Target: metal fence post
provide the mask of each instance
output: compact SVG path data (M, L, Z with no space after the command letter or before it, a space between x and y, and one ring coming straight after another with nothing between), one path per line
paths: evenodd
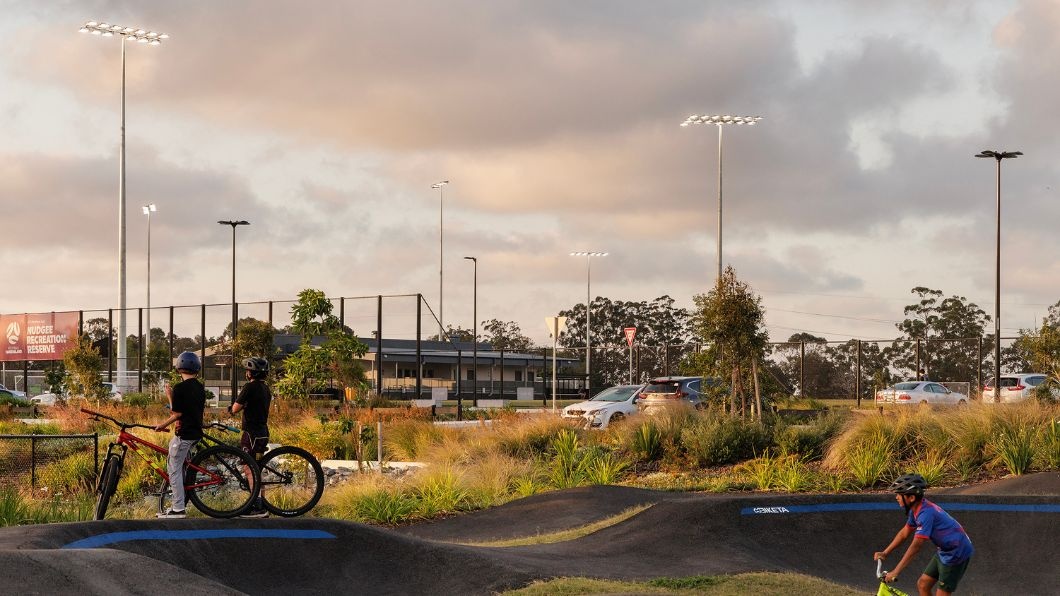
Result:
M138 369L138 392L143 392L144 352L143 314L143 308L138 308L138 343L137 347ZM148 329L148 334L151 332Z
M115 347L114 341L113 320L113 309L108 309L108 370L107 374L108 382L113 382L113 363Z
M171 362L174 356L175 339L174 318L174 307L170 305L169 310L169 355Z
M914 371L916 380L921 380L921 341L918 337L916 341L915 360L915 371Z
M417 294L416 317L416 393L414 399L420 399L422 388L422 294Z
M856 357L856 369L855 388L857 399L857 407L860 408L862 396L861 388L862 370L861 362L862 350L862 344L859 338L856 345L857 350Z
M382 295L377 295L377 315L376 338L377 345L376 350L376 394L381 397L383 389L383 368L382 364L383 356L382 318L383 308L383 299Z
M805 340L800 341L800 377L799 388L801 395L803 398L807 397L807 393L805 385Z
M982 391L983 385L982 371L983 365L983 344L984 340L981 334L978 338L977 367L977 390Z
M36 449L37 435L31 435L31 492L35 494L36 474Z

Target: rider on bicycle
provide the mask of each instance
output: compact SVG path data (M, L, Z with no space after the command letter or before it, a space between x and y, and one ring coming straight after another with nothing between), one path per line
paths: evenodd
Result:
M237 398L228 408L232 414L242 412L242 434L240 444L243 450L256 458L266 451L269 438L268 417L272 397L270 389L265 382L269 369L269 363L265 358L245 358L243 365L246 371L246 377L249 382L242 387ZM268 513L261 502L262 498L259 494L258 500L252 508L240 517L267 517Z
M907 512L907 523L886 548L873 556L877 560L883 560L912 534L913 540L905 554L895 568L885 576L884 581L889 583L895 581L902 570L910 564L927 539L937 546L937 551L919 578L917 585L920 596L929 596L933 587L938 583L936 596L948 596L954 592L969 563L974 550L971 542L961 525L937 505L923 497L928 484L920 474L905 474L893 482L889 489L896 494L896 500Z
M186 351L177 356L176 369L182 378L181 382L167 388L167 394L170 401L171 415L163 422L153 428L157 431L165 431L168 426L176 422L175 433L169 444L167 468L173 495L171 507L164 513L156 514L160 518L185 518L184 465L192 448L203 436L203 419L206 397L204 385L196 378L201 368L200 358L193 352Z

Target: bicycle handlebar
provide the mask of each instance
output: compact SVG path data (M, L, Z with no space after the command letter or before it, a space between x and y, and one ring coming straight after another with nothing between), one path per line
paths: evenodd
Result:
M878 559L877 562L877 567L876 574L878 579L882 579L886 576L887 572L883 571L883 559Z
M155 430L155 427L149 425L129 423L125 423L105 414L82 407L80 411L87 414L96 419L104 419L108 420L117 426L122 429L133 428L142 428L148 430Z

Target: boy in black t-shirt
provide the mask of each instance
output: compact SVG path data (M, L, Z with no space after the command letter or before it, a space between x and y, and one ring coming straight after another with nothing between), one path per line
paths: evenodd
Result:
M155 431L164 431L171 424L176 422L175 433L169 444L167 469L173 494L171 506L166 512L157 514L158 518L186 518L185 507L184 472L186 461L192 448L202 437L203 416L206 398L205 389L196 377L201 368L201 362L194 352L183 352L178 356L176 367L182 378L182 382L166 388L170 402L171 416L155 427Z
M272 396L269 388L265 381L269 368L268 360L261 358L249 358L243 361L248 383L244 385L234 403L229 406L229 411L234 414L242 411L242 434L240 443L243 450L256 458L266 451L269 437L268 419ZM240 517L267 517L268 513L263 506L260 494L258 502ZM253 476L248 471L248 477Z

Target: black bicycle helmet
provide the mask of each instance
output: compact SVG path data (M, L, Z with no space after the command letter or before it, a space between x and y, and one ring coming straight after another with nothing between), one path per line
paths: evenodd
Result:
M201 361L196 353L189 351L184 351L177 358L175 368L178 370L183 370L192 373L198 373L201 369Z
M267 374L269 370L269 363L265 358L251 357L243 360L243 366L247 371L251 373L252 377L257 379L264 378Z
M890 485L889 490L897 494L923 496L928 486L927 482L921 475L913 473L903 475L898 478Z

